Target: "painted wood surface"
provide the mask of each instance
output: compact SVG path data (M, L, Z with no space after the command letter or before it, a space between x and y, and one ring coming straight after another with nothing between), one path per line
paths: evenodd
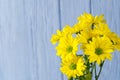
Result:
M54 33L56 33L56 30L60 28L59 17L59 1L57 0L37 0L36 5L36 29L34 29L34 31L35 35L34 33L35 38L34 38L36 49L35 51L37 59L38 79L36 80L62 80L62 74L59 72L60 60L56 55L55 52L56 52L53 45L50 42L51 35Z
M90 0L92 1L91 4L91 10L92 14L97 15L101 14L101 13L105 15L105 20L106 18L108 25L109 23L109 26L111 29L113 31L120 35L120 24L119 26L120 22L120 0ZM100 77L100 80L120 80L120 63L119 65L120 57L120 52L115 52L114 54L113 52L113 57L112 61L106 61L104 66L103 69L102 73Z
M59 70L60 65L60 61L59 57L56 56L54 47L50 42L51 35L58 29L60 29L66 25L67 24L71 25L71 26L78 20L76 20L78 16L84 12L93 13L91 14L98 15L102 13L105 14L105 17L111 29L116 32L120 35L119 29L120 29L119 25L120 21L120 0L0 0L0 80L67 80L67 79L64 75L63 76ZM111 61L107 61L103 69L102 75L100 76L100 80L119 80L120 78L120 53L116 52L113 55L113 60Z
M0 80L35 80L36 73L37 72L33 70L35 69L34 62L34 56L32 46L31 28L31 22L30 22L32 19L31 14L33 17L33 14L31 13L34 8L33 9L33 4L32 0L30 2L26 2L22 0L0 0Z

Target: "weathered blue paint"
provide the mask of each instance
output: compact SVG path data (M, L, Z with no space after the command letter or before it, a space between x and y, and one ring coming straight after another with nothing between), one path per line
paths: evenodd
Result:
M34 39L36 50L35 49L36 53L35 51L36 54L37 60L38 78L39 76L38 80L62 80L62 75L59 70L60 63L60 59L56 56L55 52L56 52L53 45L50 42L51 35L56 32L56 30L60 28L59 23L59 6L58 8L59 1L57 0L36 0L36 6L35 4L36 8L35 7L36 11L36 16L35 14L36 18L36 25L34 30L34 34L35 38Z
M19 0L0 0L0 80L35 80L36 75L36 71L33 69L36 69L34 65L35 62L33 54L32 44L31 29L31 22L33 14L32 13L34 9L33 1L31 0L27 1Z
M60 59L55 54L56 51L50 42L51 35L58 29L60 29L63 27L67 24L71 26L75 23L78 16L84 12L90 12L95 15L98 15L102 13L105 14L105 17L111 29L116 32L120 35L119 29L120 17L120 0L0 0L0 80L67 80L67 78L61 74L59 70L60 64ZM119 62L120 58L120 54L117 52L113 54L113 60L111 61L107 61L104 66L103 71L100 77L100 80L119 80L120 78L120 66Z
M120 22L120 0L90 0L92 1L91 4L92 11L91 9L92 14L97 15L101 14L101 13L105 15L105 20L106 18L108 25L109 23L109 26L111 29L113 31L120 35L120 24L119 26ZM115 51L117 52L113 53L113 57L112 61L106 61L105 66L103 68L102 75L101 73L100 80L120 80L120 63L119 65L120 57L120 52Z

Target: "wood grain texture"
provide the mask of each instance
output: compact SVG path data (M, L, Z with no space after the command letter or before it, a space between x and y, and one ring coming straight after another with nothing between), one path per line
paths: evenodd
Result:
M105 20L106 18L107 22L109 25L112 31L116 32L120 37L120 24L119 26L120 22L120 0L91 0L91 8L92 14L96 15L103 14L105 15ZM101 73L100 80L120 80L120 63L119 65L120 57L120 52L115 52L114 54L113 52L113 57L112 61L106 61L105 66L103 68L102 75Z
M60 12L61 20L61 28L62 28L66 25L68 25L73 26L77 21L77 17L83 13L86 12L88 12L89 14L90 10L90 1L88 0L60 0L60 10L61 14ZM64 76L64 80L67 80L66 76Z
M36 77L36 73L34 65L33 67L35 61L34 58L32 43L31 30L31 26L32 28L31 22L33 22L33 15L32 17L34 10L34 5L32 0L28 0L30 1L28 3L27 0L0 0L0 80L38 80L34 77Z
M77 17L83 13L86 12L90 13L90 1L88 0L73 0L75 1L71 0L60 0L60 6L61 14L60 12L61 16L61 25L62 27L68 24L72 26L76 21L77 23Z
M77 23L77 17L83 13L84 12L88 12L88 13L92 12L92 14L97 15L101 14L101 13L105 14L105 17L111 29L120 35L119 29L120 30L119 24L120 22L120 4L119 6L120 1L118 0L0 0L0 80L67 80L67 78L61 74L60 69L59 71L60 63L60 58L56 56L55 46L54 46L50 43L50 39L52 35L52 34L56 33L55 30L63 28L68 23L71 27L76 21ZM119 65L120 58L120 54L116 51L113 55L113 60L111 61L106 61L103 71L100 77L100 80L119 80L120 78L120 63Z
M35 11L36 15L36 25L34 31L36 51L35 53L37 54L38 64L38 73L39 77L38 80L62 80L62 77L59 69L60 65L60 60L56 55L55 46L54 46L50 43L50 39L53 33L55 34L57 29L59 29L59 1L57 0L36 0L36 13Z
M0 0L0 80L62 80L62 78L61 74L59 70L60 62L59 58L56 56L54 48L50 42L51 35L58 29L59 29L59 1L55 0Z

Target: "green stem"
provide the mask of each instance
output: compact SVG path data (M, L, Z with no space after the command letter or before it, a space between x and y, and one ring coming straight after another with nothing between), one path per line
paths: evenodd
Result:
M95 71L95 80L98 80L97 75L96 66L96 62L94 63Z
M97 76L96 69L96 63L95 66L95 80L99 80L98 79L101 73L104 62L105 61L103 61L100 66L100 69L98 74Z
M91 64L91 68L92 66L91 70L91 74L93 74L94 64Z
M100 74L101 73L104 62L103 60L103 62L100 66L100 68L97 78L99 78Z

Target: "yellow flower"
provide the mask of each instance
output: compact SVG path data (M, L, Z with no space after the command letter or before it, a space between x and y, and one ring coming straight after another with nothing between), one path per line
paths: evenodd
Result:
M73 25L73 31L74 33L79 34L86 29L88 28L86 27L79 22Z
M116 50L120 51L120 37L116 39L113 45L113 46Z
M73 34L74 32L74 31L72 27L68 25L66 25L63 29L62 31L64 35Z
M94 17L93 15L86 13L84 13L84 14L78 17L78 20L80 24L81 25L85 27L89 27L87 28L92 27L96 25L99 25L99 23L106 23L106 21L104 19L104 15L96 16Z
M76 37L79 38L79 42L83 44L88 43L91 41L92 41L92 37L95 37L95 34L92 33L92 30L88 30L84 31L79 35Z
M116 33L112 32L111 31L108 26L107 24L101 24L100 22L99 26L96 26L93 31L93 33L99 36L104 36L104 35L108 37L111 41L113 45L114 49L116 49L120 51L120 39L118 35Z
M90 15L92 14L85 13L84 14L78 17L78 21L80 22L82 26L88 27L92 26L92 25L94 21L94 16Z
M100 66L100 63L106 59L112 60L110 59L112 59L112 55L109 53L113 52L113 49L111 41L108 39L110 38L108 38L104 36L103 37L99 37L95 38L92 39L92 42L89 42L91 43L86 45L85 54L89 56L89 59L90 63L95 62L97 62Z
M83 58L79 56L80 57L73 55L68 55L72 57L71 58L64 60L62 60L61 67L60 69L62 73L64 73L68 78L72 77L76 78L76 76L81 76L85 74L83 72L85 71L86 67L84 64Z
M107 24L99 23L99 25L96 25L93 30L93 33L99 36L104 36L102 35L109 36L111 31L110 30Z
M56 31L57 34L53 34L50 41L51 41L52 44L56 44L60 39L62 36L63 36L61 31L59 30Z
M101 23L105 24L106 22L105 18L104 20L104 15L103 14L99 16L95 16L94 19L94 23L93 21L94 25L99 25Z
M96 34L93 33L92 29L87 29L89 30L82 31L80 35L79 33L76 38L77 40L78 38L78 40L81 45L81 49L84 49L86 44L87 44L91 42L93 37L96 37Z
M64 36L69 35L67 34L72 34L73 32L72 26L71 28L69 25L66 25L63 29L62 31L58 30L57 29L56 34L53 34L50 41L51 41L52 44L57 44L55 43L59 42L60 39Z
M110 34L108 36L111 41L113 45L114 49L116 49L120 51L120 38L116 33L112 32L110 32Z
M62 37L59 42L58 46L56 47L57 53L57 55L61 57L62 58L66 57L68 54L72 54L76 55L76 53L78 50L78 44L79 44L77 40L78 39L73 38L72 35L67 35L63 37Z

